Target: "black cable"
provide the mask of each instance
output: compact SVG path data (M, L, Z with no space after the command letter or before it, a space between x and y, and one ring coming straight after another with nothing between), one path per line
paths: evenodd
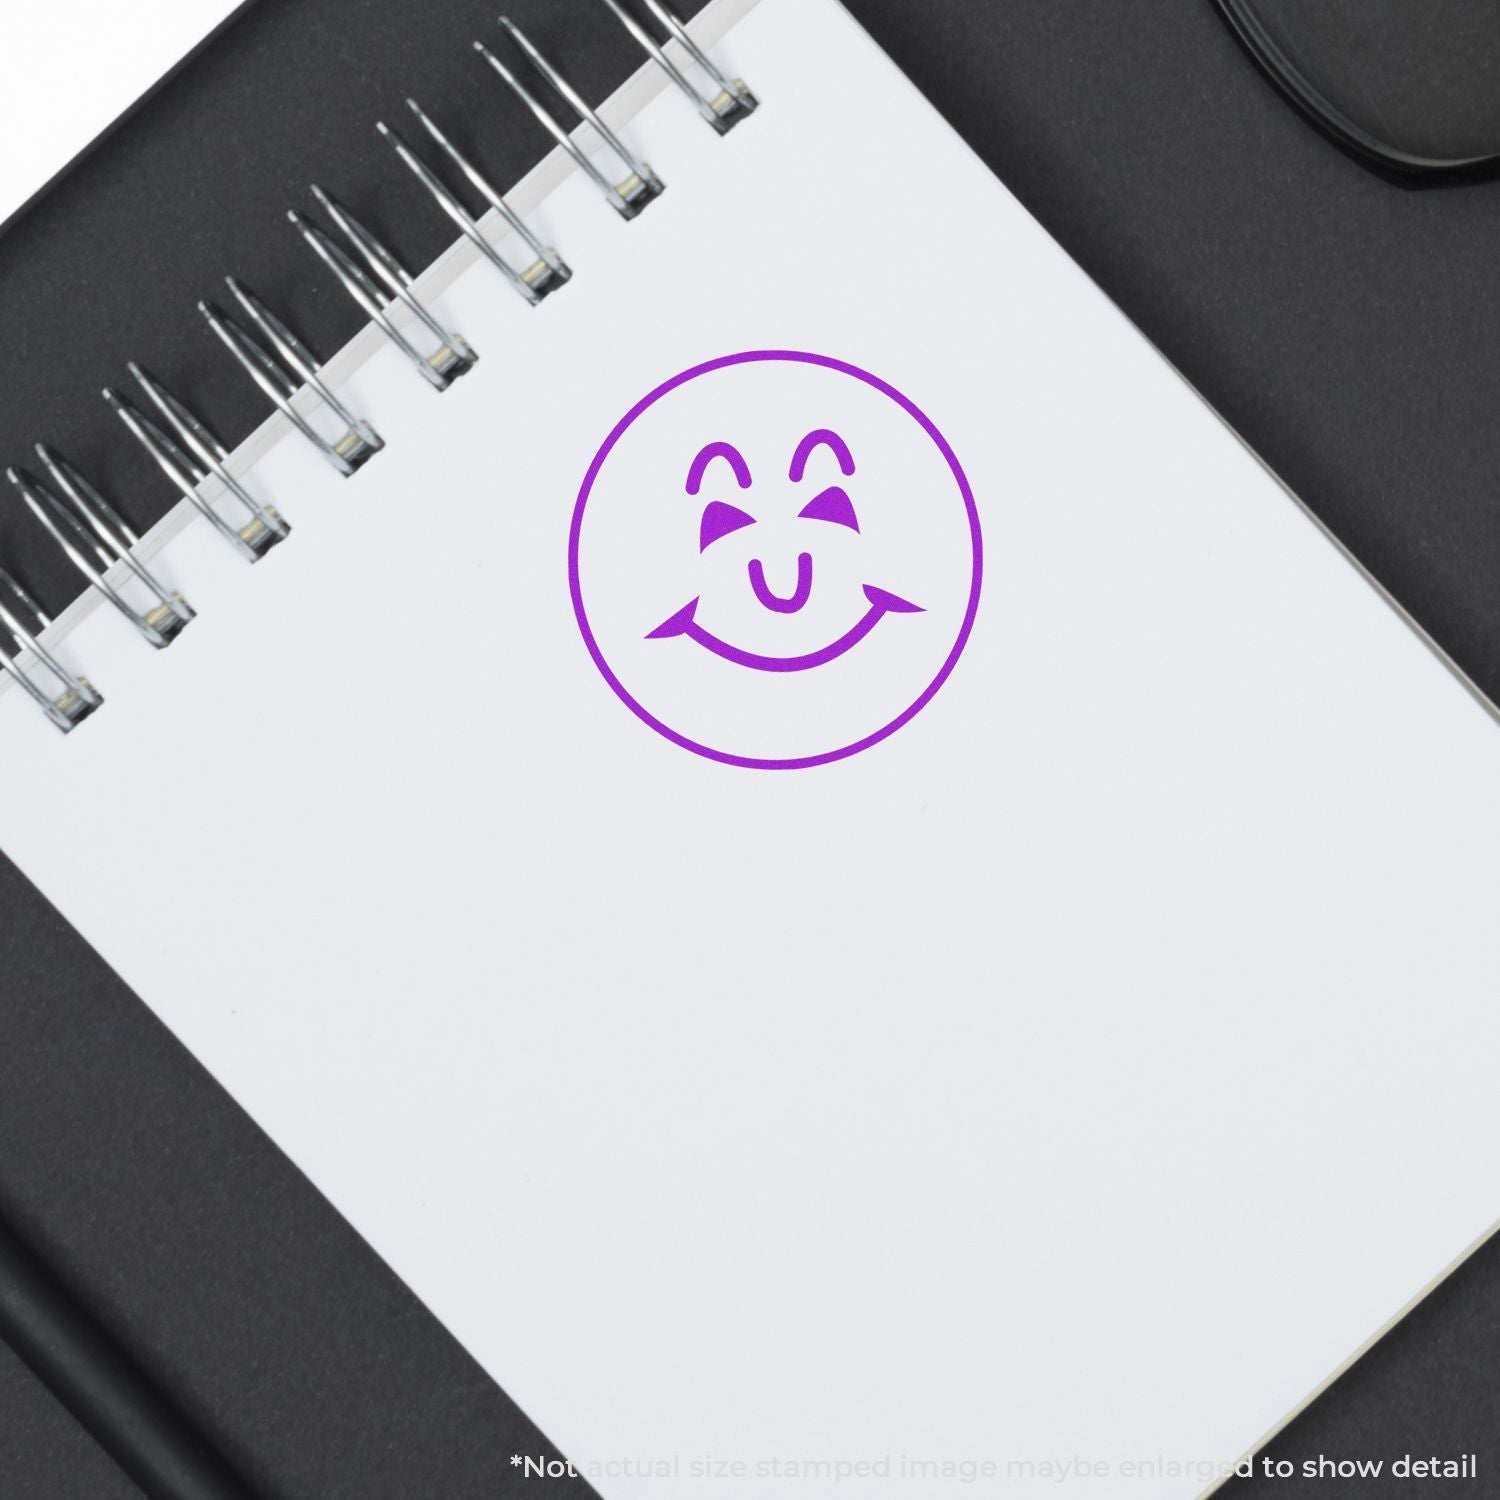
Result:
M0 1335L150 1500L252 1500L252 1495L170 1401L83 1310L12 1231L0 1221Z

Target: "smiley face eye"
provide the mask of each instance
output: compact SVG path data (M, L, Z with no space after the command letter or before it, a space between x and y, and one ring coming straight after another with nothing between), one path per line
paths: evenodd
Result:
M842 487L835 485L823 490L799 512L800 517L832 522L845 526L856 532L860 529L855 511L850 497Z
M700 526L700 553L713 542L735 531L754 524L756 518L734 505L719 501L712 501L703 511Z

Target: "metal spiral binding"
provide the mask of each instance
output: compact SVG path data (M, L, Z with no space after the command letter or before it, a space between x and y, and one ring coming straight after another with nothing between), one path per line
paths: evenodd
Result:
M126 399L107 386L101 394L163 472L225 538L254 564L290 534L291 528L278 511L257 501L228 470L229 453L212 432L158 381L135 362L128 369L159 414L168 422L187 451ZM239 503L251 518L236 527L205 499L199 488L212 474Z
M140 540L95 487L58 453L41 443L34 449L53 484L51 489L23 468L10 467L6 475L32 512L94 588L104 595L153 647L166 648L195 617L195 612L180 594L169 592L132 552ZM155 600L155 605L143 611L134 607L105 575L118 561Z
M6 570L0 567L0 622L10 633L17 649L17 657L0 646L0 668L11 675L63 733L69 732L103 705L103 697L85 678L72 674L36 638L51 623L50 619L17 580ZM31 671L24 670L18 656L29 652L43 672L50 675L51 684L44 686Z
M565 128L505 64L480 41L474 43L475 50L527 107L581 170L597 184L609 202L626 220L633 219L665 191L665 185L648 165L637 158L509 17L501 16L500 23L534 67L550 85L601 138L629 172L623 179L613 183L577 144Z
M6 471L14 491L82 575L154 647L165 648L197 617L185 598L165 587L135 553L141 540L98 489L56 451L41 443L35 449L45 479L18 465ZM225 278L236 316L206 298L197 305L210 331L284 417L342 476L353 476L385 446L378 432L336 397L317 358L292 329L239 279ZM253 563L291 535L291 526L274 507L259 501L229 469L230 453L202 420L139 364L127 367L145 399L146 411L111 387L102 395L156 466L225 539ZM295 209L287 216L304 240L357 304L439 392L473 368L479 356L459 334L447 330L416 296L415 280L391 250L333 196L314 184L311 194L339 237ZM545 245L486 177L412 99L406 99L414 118L441 158L494 212L531 258L522 265L503 255L441 174L384 121L376 127L445 215L527 303L537 306L568 283L573 273L557 251ZM633 152L514 22L502 16L499 23L533 70L587 125L624 171L608 176L512 69L480 41L473 47L625 220L632 220L666 190L663 180ZM68 733L105 702L88 679L72 672L38 639L53 623L14 575L0 566L0 634L8 632L16 650L0 645L0 671L13 677L59 729ZM635 0L667 35L664 43L620 0L603 0L615 17L719 135L727 134L760 106L748 85L721 72L663 0ZM231 519L202 492L215 479L240 515Z
M682 21L659 0L641 0L644 5L686 53L690 60L716 87L712 94L702 94L640 22L636 20L619 0L603 1L648 54L688 98L717 133L726 134L758 107L759 101L743 81L726 77L691 37Z
M457 334L446 331L414 295L414 280L394 254L332 196L314 183L309 191L392 297L400 301L437 341L437 349L424 355L392 321L379 286L323 230L293 209L288 216L309 246L333 272L350 295L410 359L429 384L441 392L475 365L479 355Z
M200 301L198 307L211 329L272 402L342 475L349 478L384 446L383 440L367 422L352 415L321 379L318 362L302 342L245 285L231 276L225 278L229 291L266 343L259 341L210 301ZM300 378L300 384L315 392L323 404L343 425L343 433L335 439L325 438L294 404L300 385L287 374L288 368Z
M511 266L485 236L479 226L438 175L422 161L397 132L383 122L377 122L377 131L392 144L398 155L467 238L532 306L537 304L568 281L573 273L553 249L545 248L477 168L460 153L413 99L407 98L406 103L428 135L528 246L533 256L532 264L522 271Z

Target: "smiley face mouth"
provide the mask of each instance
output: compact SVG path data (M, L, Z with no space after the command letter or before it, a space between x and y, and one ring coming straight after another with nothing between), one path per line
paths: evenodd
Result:
M767 672L798 672L825 665L844 655L867 636L887 613L921 613L924 609L889 592L868 584L862 587L870 608L849 631L827 646L807 654L784 657L768 656L746 651L712 634L697 623L695 617L699 601L696 597L647 635L646 639L665 639L684 636L721 658L741 666Z

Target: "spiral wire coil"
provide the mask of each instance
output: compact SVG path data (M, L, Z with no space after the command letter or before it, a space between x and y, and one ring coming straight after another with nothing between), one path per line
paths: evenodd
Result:
M156 650L172 645L196 616L185 598L167 588L135 553L141 541L109 499L56 450L43 443L34 448L42 476L19 465L6 470L12 491L84 578ZM230 452L199 416L142 365L131 362L132 394L107 386L102 394L122 425L176 489L243 558L256 564L291 535L291 524L230 470ZM358 474L386 445L372 424L349 409L327 383L318 357L244 281L225 277L232 312L206 298L197 306L209 329L277 411L345 478ZM391 250L332 194L314 183L309 190L319 217L293 208L287 218L313 255L436 392L474 369L479 356L458 331L445 328L418 296L416 280ZM503 196L413 98L405 101L432 155L426 159L395 129L380 120L377 131L457 229L528 305L536 307L570 283L573 273L559 252L543 243ZM518 65L513 66L480 40L473 44L478 56L540 123L623 220L634 220L666 190L666 183L621 138L514 22L502 15L498 22ZM53 622L12 572L0 564L0 670L14 678L59 730L69 732L103 705L103 695L38 639ZM726 78L662 0L634 0L657 31L619 0L601 1L718 135L726 134L759 106L743 80ZM443 170L468 183L509 229L530 259L515 265L494 245L445 180ZM537 78L591 129L617 168L605 172L537 94ZM212 481L223 493L210 503L203 488Z

